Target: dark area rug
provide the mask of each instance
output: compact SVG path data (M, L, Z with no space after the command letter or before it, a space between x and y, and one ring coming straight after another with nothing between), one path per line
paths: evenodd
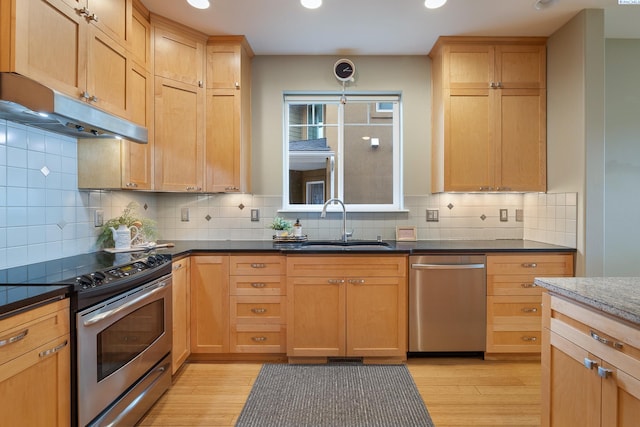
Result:
M405 365L368 365L344 364L309 365L265 364L259 374L236 424L236 427L339 427L343 426L364 427L402 427L417 426L434 427L433 423L409 372Z

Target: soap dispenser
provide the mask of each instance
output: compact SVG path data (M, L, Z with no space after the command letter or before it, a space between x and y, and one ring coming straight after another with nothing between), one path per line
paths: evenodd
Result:
M293 233L294 237L302 237L302 226L300 222L299 218L297 218L295 223L293 227Z

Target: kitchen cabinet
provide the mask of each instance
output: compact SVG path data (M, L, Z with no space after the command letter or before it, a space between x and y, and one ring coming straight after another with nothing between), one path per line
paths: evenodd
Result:
M191 353L229 353L229 255L197 255L190 257L190 288L191 332L190 336L191 346Z
M407 258L403 256L287 256L287 353L290 361L318 360L322 361L329 357L362 357L366 360L405 360L407 349Z
M71 398L70 355L70 327L69 300L65 299L28 310L19 314L0 320L0 409L3 425L18 426L55 426L65 427L70 425Z
M286 353L286 257L278 255L270 255L253 254L249 255L230 255L230 349L231 353Z
M433 132L432 139L432 192L455 191L546 191L546 50L544 38L441 37L431 51L433 108L432 113Z
M640 331L635 327L564 298L544 293L543 298L543 307L542 388L542 427L575 425L586 426L611 426L624 427L637 425L640 413Z
M190 321L191 323L190 310L191 301L190 294L190 258L186 257L173 262L172 267L172 320L173 324L172 353L172 374L175 374L190 355Z
M207 43L207 67L206 80L207 92L206 107L207 111L206 146L206 190L210 192L250 192L251 130L251 61L253 53L244 36L212 36Z
M3 30L1 40L0 69L15 72L29 77L76 99L86 101L99 108L127 119L130 117L127 94L129 62L127 34L131 27L132 0L96 0L74 6L75 2L65 2L61 0L2 0L0 17Z
M551 277L574 276L574 254L556 254L514 253L510 254L487 254L487 338L486 347L487 357L504 354L541 353L541 301L542 289L534 284L534 277Z
M156 190L165 191L202 192L204 188L205 101L204 70L206 37L167 19L152 15L155 86L154 87L155 105L154 126L154 185Z

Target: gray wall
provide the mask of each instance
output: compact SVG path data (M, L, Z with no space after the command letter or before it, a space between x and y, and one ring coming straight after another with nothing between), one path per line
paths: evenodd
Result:
M604 274L614 276L640 276L640 266L637 246L640 239L640 200L637 196L640 182L640 87L637 80L640 69L640 40L607 39L606 44L606 112L605 176L605 196L604 211L605 245Z
M331 56L256 56L252 64L252 189L255 195L282 195L283 135L283 92L288 91L342 91L342 86L333 75L333 64L340 58ZM403 108L402 114L403 122L402 129L404 146L403 157L404 183L404 195L428 194L430 186L429 168L424 166L430 164L431 75L429 58L425 56L349 56L356 66L355 82L348 85L347 91L398 91L402 92Z

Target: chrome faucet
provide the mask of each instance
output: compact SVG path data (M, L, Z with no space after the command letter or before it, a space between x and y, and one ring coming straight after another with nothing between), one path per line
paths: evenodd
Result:
M344 204L340 199L336 198L331 198L324 203L320 217L325 219L328 205L332 202L337 202L341 205L343 213L342 232L341 241L347 243L348 239L354 232L346 232L346 208Z

